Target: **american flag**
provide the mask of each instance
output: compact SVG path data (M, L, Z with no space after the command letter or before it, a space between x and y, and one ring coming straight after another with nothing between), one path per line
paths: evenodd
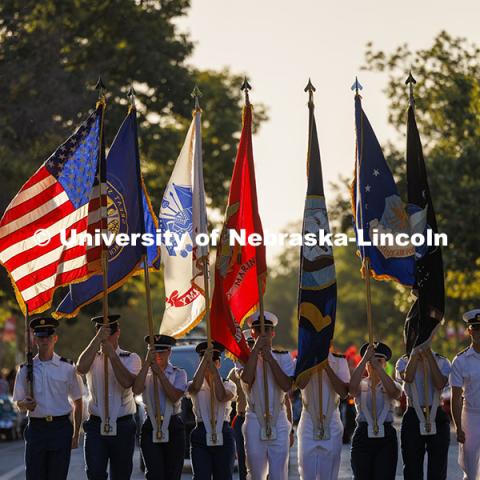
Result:
M43 312L51 307L54 292L58 288L87 278L98 270L100 248L90 249L77 240L62 244L60 233L64 230L67 241L72 238L71 231L76 229L77 235L89 230L101 221L100 199L95 197L95 192L94 181L98 185L96 178L101 147L100 138L103 104L99 103L96 109L78 129L54 152L25 184L10 203L0 221L0 261L7 270L12 281L16 296L22 310L31 314Z

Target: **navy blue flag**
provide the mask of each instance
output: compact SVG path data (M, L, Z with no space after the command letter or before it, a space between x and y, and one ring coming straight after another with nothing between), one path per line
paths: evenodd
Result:
M136 112L132 109L123 122L116 136L106 159L106 200L108 219L108 232L114 236L124 233L131 239L133 234L151 233L153 241L151 246L143 246L140 238L126 246L120 246L114 242L107 249L108 266L108 292L113 291L121 286L143 266L143 257L148 257L148 266L158 268L159 250L156 245L155 237L158 226L158 221L153 210L141 176L138 146ZM70 285L70 290L58 306L54 316L59 317L75 317L82 307L101 298L103 294L103 275L96 275L84 282Z
M416 298L407 315L404 331L406 351L409 355L414 348L424 346L429 344L435 332L443 319L445 304L444 275L441 248L434 246L424 246L416 248L416 276L413 291ZM414 107L412 103L408 110L407 137L407 156L408 207L412 232L427 235L427 228L434 234L438 232L436 218L427 178L427 174L420 137L416 123Z
M330 346L334 331L336 310L337 290L335 267L332 247L320 245L318 241L312 246L305 245L301 246L298 304L298 353L295 374L297 381L304 376L310 376L314 371L322 369L327 363ZM323 230L326 236L330 231L328 216L324 194L321 161L314 111L314 105L311 99L309 105L309 129L307 163L307 171L308 183L304 211L302 234L314 234L318 240L319 231Z
M356 94L355 99L356 150L355 176L352 185L352 205L358 249L362 262L362 273L365 274L365 261L368 259L371 276L378 280L394 280L406 286L413 286L415 279L415 263L414 259L415 249L409 241L410 235L409 219L404 205L399 195L391 172L386 162L381 148L373 130L362 108L360 95ZM384 245L366 244L373 241L376 234L378 239L383 234L391 234L390 239L401 233L406 236L400 240L407 245L387 241Z

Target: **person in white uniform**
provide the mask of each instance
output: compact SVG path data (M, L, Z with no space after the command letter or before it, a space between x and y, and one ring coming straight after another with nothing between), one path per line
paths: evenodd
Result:
M444 357L428 348L414 350L409 356L405 355L398 360L396 366L396 378L402 384L407 398L407 408L402 419L401 436L401 446L403 461L403 472L405 480L413 480L424 479L424 455L428 452L427 478L433 480L446 480L447 475L448 452L450 440L450 424L449 417L440 405L440 396L442 391L448 384L448 378L451 368L450 362ZM425 386L425 373L426 372L427 383ZM428 392L425 398L425 388Z
M251 328L251 335L255 340L255 344L247 362L240 374L247 400L245 422L242 428L245 444L247 471L247 479L252 480L264 480L268 476L269 480L286 480L288 475L289 441L292 425L288 420L285 405L285 393L291 389L294 372L294 363L289 353L272 350L272 340L275 334L275 327L278 323L278 319L272 312L264 312L265 335L261 335L259 312L247 318L247 323ZM264 383L264 364L266 368L266 376L268 396L268 411L267 413Z
M38 349L38 353L33 360L33 399L29 394L26 364L22 365L16 377L13 395L13 399L20 411L28 411L28 424L24 432L25 444L25 472L27 480L66 480L68 472L72 447L77 449L82 416L82 388L81 379L77 374L73 362L57 355L53 350L58 339L55 329L60 322L50 317L39 317L32 320L29 325L34 334L34 343ZM71 419L72 406L69 399L73 402L73 427Z
M217 342L213 342L211 351L209 351L207 342L202 342L195 348L201 359L192 381L188 383L188 394L192 401L193 411L196 421L196 426L192 431L190 437L193 480L232 480L234 471L235 451L235 441L233 429L230 425L231 402L236 396L236 385L231 381L220 377L219 370L221 363L221 354L224 350L224 346ZM212 388L213 390L213 406L212 403Z
M338 478L343 434L343 425L341 421L339 407L339 399L347 398L350 375L347 361L344 355L329 352L325 368L319 371L311 371L299 376L296 383L301 390L303 407L297 430L298 446L298 462L300 478L304 480L333 480ZM320 378L321 378L322 408L322 418L320 414Z
M78 359L77 372L86 375L90 397L88 405L89 418L83 425L85 436L84 448L87 479L92 480L104 480L108 478L107 471L108 463L111 480L129 480L132 472L135 442L136 424L133 416L136 411L136 405L132 389L135 379L141 368L141 359L137 354L122 350L119 346L120 329L118 321L121 315L109 315L106 327L102 316L91 318L96 325L97 333ZM108 359L108 420L105 416L105 399L104 354Z
M456 356L453 361L450 382L452 390L452 397L451 402L452 414L456 427L457 440L460 444L459 453L459 464L464 472L464 480L478 480L480 476L480 308L464 313L463 319L467 324L471 341L471 345Z
M360 350L362 358L352 374L349 386L350 394L355 400L357 411L357 425L352 439L351 456L351 465L355 480L394 480L396 475L396 468L398 457L398 444L396 431L392 425L393 419L393 400L399 400L401 393L401 385L393 380L385 371L386 362L391 358L392 352L388 346L379 342L372 344L364 344ZM375 389L375 396L373 396L372 385ZM364 378L365 369L369 375ZM375 409L372 401L375 397Z
M153 351L148 349L147 357L134 383L133 392L136 396L142 394L147 414L141 433L141 449L146 469L144 477L148 480L180 480L182 473L184 461L185 437L185 427L181 417L181 400L187 390L187 376L186 371L171 364L169 360L172 348L176 343L176 339L166 335L154 335L153 342ZM158 399L158 426L156 419L156 403ZM146 336L145 343L150 344L150 337ZM154 392L155 384L157 385L157 398Z

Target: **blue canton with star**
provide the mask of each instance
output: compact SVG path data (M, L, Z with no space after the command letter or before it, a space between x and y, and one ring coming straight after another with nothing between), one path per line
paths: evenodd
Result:
M57 149L46 162L45 166L50 173L57 179L64 189L76 209L88 203L92 187L96 173L99 154L99 140L100 120L101 114L100 110L96 110L89 117L77 130L74 134Z

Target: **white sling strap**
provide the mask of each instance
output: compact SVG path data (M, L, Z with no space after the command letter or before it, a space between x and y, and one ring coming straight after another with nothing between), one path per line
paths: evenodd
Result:
M385 420L391 406L391 402L389 397L387 393L383 391L384 401L383 408L380 414L377 418L378 431L379 432L375 433L374 428L374 422L370 411L367 406L367 396L371 388L366 380L362 380L360 386L361 386L360 405L360 409L363 413L367 421L368 425L368 438L382 438L385 436L384 425ZM381 384L378 384L377 388L381 388Z
M163 411L161 405L159 414L162 420L161 425L161 434L157 436L157 425L155 417L155 407L152 401L151 395L149 393L145 396L147 401L145 402L147 413L150 419L152 426L152 441L155 443L169 443L169 430L168 430L170 421L173 411L173 403L168 398L165 393L165 403ZM168 379L173 385L175 374L175 370L172 371L174 372L166 373ZM151 388L153 393L154 384L153 377L154 373L151 371ZM160 385L159 380L156 385Z
M215 432L212 429L210 410L210 392L208 392L208 402L204 402L198 401L198 406L206 432L206 440L208 446L223 446L223 436L222 432L226 406L226 402L219 402L214 396L215 424ZM215 433L215 436L211 434Z
M440 391L434 388L432 404L430 410L430 420L429 424L427 424L425 415L419 401L419 395L415 380L409 386L411 390L412 403L420 423L420 435L436 435L436 425L435 418L436 414L440 401ZM427 399L424 399L425 407L428 408L427 402L428 403Z
M261 427L261 440L272 440L276 439L276 425L281 408L283 408L284 402L280 400L280 396L277 390L278 388L273 381L273 411L271 412L270 435L267 435L266 426L265 410L266 410L264 403L261 398L260 391L263 386L263 379L257 378L251 388L254 402L253 408ZM267 381L268 379L268 372L271 370L267 364ZM257 371L263 369L257 369Z
M324 416L323 429L321 428L321 424L319 408L320 407L319 390L319 385L320 375L323 379L323 371L319 375L315 373L312 376L307 387L306 395L302 395L303 403L312 420L314 428L313 436L315 440L326 440L330 439L330 427L331 419L337 403L335 397L335 393L330 382L323 382L322 389L327 385L328 397L327 407ZM307 396L310 396L311 402L306 401Z

